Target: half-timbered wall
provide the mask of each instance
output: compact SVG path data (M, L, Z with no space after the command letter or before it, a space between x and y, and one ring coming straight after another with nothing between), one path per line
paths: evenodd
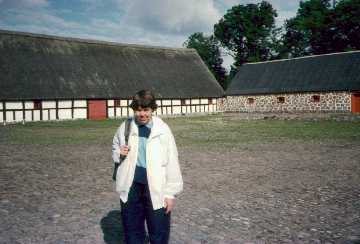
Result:
M155 115L182 115L196 113L212 113L218 111L217 100L219 99L213 98L202 98L198 99L164 99L156 101L158 106L157 110L155 111ZM128 107L131 103L131 100L108 100L108 114L109 118L131 116L132 114L132 109Z
M53 101L31 101L9 102L0 102L0 122L2 123L6 122L7 123L33 121L63 120L68 119L87 119L87 100L63 100L59 101L55 100Z
M9 123L33 121L65 120L78 119L84 119L88 118L88 105L87 100L63 100L39 101L20 101L18 102L0 101L0 123ZM155 112L156 115L183 115L197 113L211 113L219 111L219 99L213 98L201 98L197 99L167 99L157 100L158 108ZM128 106L131 104L131 100L123 99L118 100L107 100L107 114L109 118L125 117L133 115L133 110Z

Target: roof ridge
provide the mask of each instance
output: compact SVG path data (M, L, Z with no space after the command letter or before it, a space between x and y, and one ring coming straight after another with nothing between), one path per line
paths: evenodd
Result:
M188 48L180 48L170 47L160 46L156 46L137 44L123 43L108 41L98 40L92 39L88 39L72 37L65 37L53 35L43 34L38 33L24 32L8 30L0 29L0 34L6 34L10 35L23 36L39 38L56 40L77 42L89 44L99 44L113 46L119 46L135 48L142 49L160 49L168 51L177 51L194 52L195 50L196 49Z
M319 57L324 56L341 55L352 53L360 53L360 50L355 50L351 51L339 52L325 54L311 55L299 57L283 59L279 59L275 60L264 61L249 63L244 63L244 65L256 64L267 63L279 62L295 60L300 59L307 59Z

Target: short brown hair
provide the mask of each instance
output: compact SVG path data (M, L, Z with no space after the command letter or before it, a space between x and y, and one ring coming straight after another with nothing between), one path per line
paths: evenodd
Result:
M154 94L149 90L139 90L133 97L133 99L130 105L130 107L134 110L138 109L139 107L146 108L151 108L152 110L156 110L157 108L156 100Z

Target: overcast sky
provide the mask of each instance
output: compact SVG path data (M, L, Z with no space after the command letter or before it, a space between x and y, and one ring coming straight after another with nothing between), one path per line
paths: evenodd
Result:
M128 43L173 47L180 47L190 34L197 32L212 33L214 24L234 5L261 2L254 0L0 0L0 29L29 32L62 36ZM294 16L301 0L268 0L278 12L277 25L281 25L284 20ZM226 58L227 67L232 60Z

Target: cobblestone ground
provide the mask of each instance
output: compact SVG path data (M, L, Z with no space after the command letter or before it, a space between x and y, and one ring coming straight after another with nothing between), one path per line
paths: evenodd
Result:
M360 144L308 143L293 143L287 143L256 145L233 150L221 151L216 148L205 150L180 149L181 164L184 178L184 192L177 200L177 205L172 215L171 243L348 243L360 243ZM111 178L112 169L109 145L67 146L60 145L38 146L0 145L0 243L105 243L110 244L121 243L122 233L118 200Z

